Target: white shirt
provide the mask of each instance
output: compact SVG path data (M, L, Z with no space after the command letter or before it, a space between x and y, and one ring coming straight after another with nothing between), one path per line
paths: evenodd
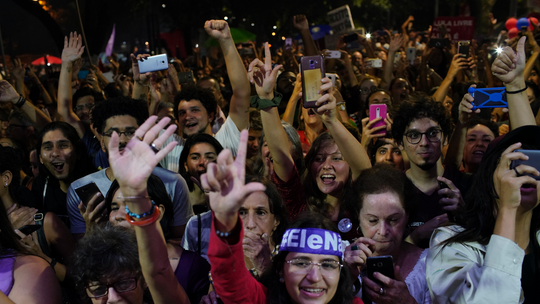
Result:
M236 157L241 133L238 129L233 120L229 117L228 117L223 125L215 135L216 140L222 145L224 149L229 149L234 157ZM173 141L179 142L176 147L160 162L162 167L174 172L179 172L179 160L185 144L185 139L176 134L172 134L163 145L164 146Z

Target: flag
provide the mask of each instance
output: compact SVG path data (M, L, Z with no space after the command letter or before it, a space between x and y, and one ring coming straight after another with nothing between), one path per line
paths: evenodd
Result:
M109 40L107 44L105 52L106 54L106 56L111 56L112 52L113 52L113 48L115 37L115 23L113 26L113 29Z

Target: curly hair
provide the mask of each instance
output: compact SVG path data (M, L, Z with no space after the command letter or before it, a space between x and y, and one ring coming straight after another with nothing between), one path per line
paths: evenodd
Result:
M73 101L72 105L73 111L77 105L77 101L81 98L87 96L92 96L94 99L94 104L96 104L99 102L103 101L104 99L102 94L89 87L85 87L78 90L73 94L73 98L72 99Z
M198 87L194 85L186 85L182 87L182 89L174 98L174 110L175 116L178 120L178 107L181 101L185 101L196 100L200 101L206 110L209 116L217 113L217 102L214 95L210 89L206 89ZM214 118L215 120L215 114Z
M437 101L423 93L409 95L408 101L402 102L394 116L394 122L392 126L392 134L396 143L399 145L403 144L403 137L407 129L411 123L419 119L426 118L430 119L438 123L441 128L444 137L448 137L452 130L452 124L451 120L447 115L444 107L442 103Z
M274 304L293 303L284 283L280 283L281 273L282 273L286 262L286 258L289 253L288 251L280 251L273 259L271 268L262 275L260 280L267 288L271 292L267 292L267 303ZM335 225L328 219L317 212L305 211L299 215L293 224L288 228L319 228L339 233ZM348 267L344 266L341 270L336 293L328 304L340 304L351 303L353 298L352 287L352 281ZM343 265L343 260L339 256L339 260Z
M110 99L105 102L97 103L92 110L91 121L99 134L102 134L108 119L115 116L130 116L134 118L139 126L149 117L148 105L142 100L134 99L122 96Z
M134 232L124 227L115 227L111 225L100 226L96 225L79 241L78 245L73 254L71 266L71 274L77 287L81 294L81 298L89 302L89 299L85 291L85 287L91 282L104 280L102 278L111 278L123 274L138 276L142 274L140 263L136 237Z

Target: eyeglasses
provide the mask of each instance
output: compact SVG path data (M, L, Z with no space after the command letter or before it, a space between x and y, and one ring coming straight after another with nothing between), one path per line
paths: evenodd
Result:
M378 89L377 86L373 86L369 88L362 88L360 89L361 93L366 94L370 94L368 93L374 92Z
M126 138L131 139L134 135L135 131L133 130L129 130L131 131L126 131L122 132L118 131L110 131L102 134L102 135L107 137L111 137L114 132L118 133L119 137L123 135L122 134L126 136Z
M439 129L433 129L431 130L423 133L416 131L412 131L405 134L407 141L411 144L417 144L422 140L422 136L425 135L427 139L431 142L437 142L441 140L442 135L442 131Z
M324 261L320 263L317 263L310 260L304 259L293 259L285 262L290 263L291 272L299 274L308 274L312 269L313 265L318 265L322 275L326 277L332 277L339 274L341 269L344 266L337 261Z
M74 110L75 112L84 110L86 107L86 109L91 110L94 106L96 104L91 103L87 103L89 104L79 105L75 107L74 106Z
M138 277L123 279L114 283L110 284L101 284L89 285L85 288L88 296L91 298L99 298L108 295L109 288L112 286L117 293L122 293L126 292L131 291L137 288Z

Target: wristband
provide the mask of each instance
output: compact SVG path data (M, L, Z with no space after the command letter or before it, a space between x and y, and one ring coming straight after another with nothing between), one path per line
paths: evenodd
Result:
M149 225L157 221L158 217L159 219L160 212L158 207L154 205L153 208L152 215L143 220L139 221L136 221L131 217L127 214L126 215L126 219L131 225L136 226L140 226L140 227Z
M250 98L250 106L259 110L267 109L267 108L280 106L279 105L283 97L281 93L274 91L274 98L271 100L265 99L261 99L258 95L252 96Z
M149 196L125 196L121 197L121 198L126 201L127 199L127 201L141 199L150 199L151 201L151 197ZM143 138L139 139L142 140L142 139Z
M15 104L16 107L21 108L24 104L26 101L25 97L24 97L21 95L20 95L18 100Z
M526 85L524 88L516 91L506 91L506 94L517 94L527 90L528 86Z
M155 211L156 207L156 205L154 201L152 201L152 205L151 209L147 212L145 212L142 214L137 214L130 211L127 205L125 206L126 214L131 218L139 219L144 218L145 218L152 215Z

